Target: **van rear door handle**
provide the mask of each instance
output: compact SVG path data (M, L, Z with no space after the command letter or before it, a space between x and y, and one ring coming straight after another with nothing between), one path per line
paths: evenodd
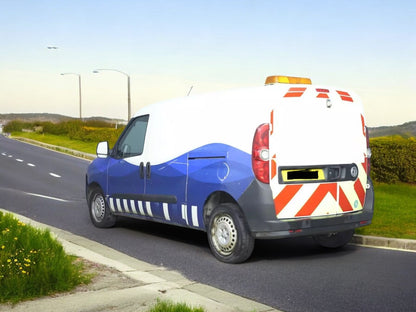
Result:
M150 180L151 172L151 167L150 162L147 162L146 165L146 178L149 178Z
M144 177L144 164L142 161L140 164L140 178L143 179Z

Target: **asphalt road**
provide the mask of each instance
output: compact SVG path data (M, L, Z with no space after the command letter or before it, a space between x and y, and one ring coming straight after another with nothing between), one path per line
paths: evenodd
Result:
M219 262L211 255L205 233L161 224L134 220L121 220L116 228L108 229L98 229L91 224L84 195L85 171L88 165L87 161L12 140L0 136L0 207L26 216L33 219L97 241L143 261L177 270L190 279L241 295L285 311L416 311L416 253L361 247L350 245L340 251L328 251L318 247L311 238L257 241L253 256L244 264L232 265Z

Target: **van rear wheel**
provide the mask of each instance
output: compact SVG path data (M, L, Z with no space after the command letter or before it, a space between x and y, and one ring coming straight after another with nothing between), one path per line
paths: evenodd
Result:
M316 235L314 236L314 240L321 246L327 248L340 248L344 246L350 242L354 233L354 230L349 230L347 231L339 232L323 234L321 235Z
M241 212L237 206L233 204L221 204L213 210L209 220L208 231L207 231L210 248L216 258L221 261L227 263L239 263L243 262L249 258L254 248L254 239L249 231L243 216Z
M111 212L105 200L104 196L102 192L99 188L95 188L91 190L89 198L89 212L92 223L97 227L102 228L106 228L113 227L116 222L116 217Z

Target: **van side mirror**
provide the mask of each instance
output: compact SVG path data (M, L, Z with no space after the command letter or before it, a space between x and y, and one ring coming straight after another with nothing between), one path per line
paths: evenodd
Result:
M103 141L105 142L99 142L97 146L96 153L98 158L104 158L108 157L109 153L109 146L107 141Z

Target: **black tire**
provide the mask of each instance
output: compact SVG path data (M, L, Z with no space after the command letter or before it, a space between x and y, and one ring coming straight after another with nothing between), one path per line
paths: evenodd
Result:
M210 248L215 257L219 260L226 263L241 263L248 259L253 252L255 240L249 231L243 215L237 206L233 204L222 204L214 209L210 217L207 232Z
M314 236L314 240L322 247L334 249L335 248L340 248L344 246L350 242L354 234L354 230L347 230L349 231L338 232L319 235Z
M94 225L99 228L106 228L113 227L116 223L116 217L111 212L108 206L104 197L103 193L100 188L93 188L89 193L89 201L88 199L89 212L91 220Z

